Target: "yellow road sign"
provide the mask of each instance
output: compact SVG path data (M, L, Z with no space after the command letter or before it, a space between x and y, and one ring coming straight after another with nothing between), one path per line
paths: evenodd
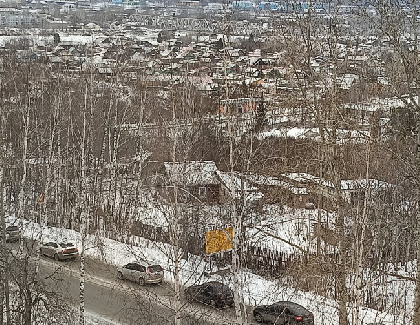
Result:
M222 229L212 230L206 232L206 254L212 254L212 253L224 251L232 249L233 233L233 228L231 227Z

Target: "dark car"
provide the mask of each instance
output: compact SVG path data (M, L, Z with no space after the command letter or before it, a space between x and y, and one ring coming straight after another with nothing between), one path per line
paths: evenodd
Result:
M263 323L265 322L278 325L290 325L294 324L301 325L314 325L314 315L304 307L298 304L292 302L286 301L281 301L270 305L258 306L254 308L253 313L254 319L259 323Z
M188 287L185 291L185 296L188 302L196 301L218 308L222 308L227 306L231 307L234 303L232 290L228 286L216 281L211 281L199 285L195 285Z

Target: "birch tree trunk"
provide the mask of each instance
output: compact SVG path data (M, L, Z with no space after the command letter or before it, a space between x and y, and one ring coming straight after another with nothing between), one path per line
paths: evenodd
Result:
M417 223L416 227L417 241L417 264L416 262L417 270L414 297L413 325L420 325L420 181L419 177L420 173L420 111L417 111L415 116L417 121L416 126L417 135L416 138L415 150L414 152L416 155L416 164L415 168L417 177L417 200L416 204L417 212Z
M7 325L11 325L10 310L10 294L9 285L8 262L8 257L6 251L6 225L5 220L4 199L4 172L5 164L3 151L7 147L3 140L4 138L3 130L4 130L3 122L6 118L4 115L3 98L4 94L2 82L1 85L1 103L0 110L1 108L0 121L0 154L1 152L0 161L0 225L2 230L0 235L2 239L0 247L1 250L0 255L1 268L0 273L1 278L0 289L0 302L1 306L0 313L0 324L4 325L4 320Z
M86 190L87 186L86 173L87 163L86 159L87 127L87 120L86 116L87 112L88 90L88 84L86 83L85 87L85 91L83 115L83 127L81 143L81 160L80 165L81 189L79 195L80 224L81 247L80 254L80 268L79 291L79 325L85 325L85 295L84 297L85 289L85 245L88 217L86 213L87 202L86 201Z
M42 243L43 241L43 235L44 229L48 224L49 220L47 210L46 212L47 201L49 197L49 193L50 189L52 174L52 169L54 157L54 140L56 132L57 121L59 117L60 105L61 101L60 92L56 98L56 101L53 105L52 109L53 109L52 115L50 117L51 120L50 125L48 143L48 153L46 165L46 173L44 187L43 192L39 200L40 212L40 223L41 229L39 237L39 242ZM36 263L35 274L37 275L39 272L40 254L40 250L37 250Z
M346 271L347 251L345 228L345 218L344 214L340 168L342 163L340 147L338 143L337 132L340 114L339 111L337 83L337 72L338 56L337 51L338 37L336 29L332 26L330 49L330 56L333 61L332 85L331 94L330 105L327 116L327 124L329 128L327 132L329 141L326 141L330 148L327 148L327 152L330 151L329 158L329 170L334 187L334 194L335 210L337 214L336 226L338 237L338 261L336 279L336 283L338 303L339 325L347 325L348 320L347 303Z
M9 277L9 257L6 248L6 231L5 214L3 202L4 202L4 172L3 161L0 161L0 222L2 230L1 234L2 238L1 245L1 251L2 267L1 274L2 278L1 289L1 315L1 320L0 324L3 324L3 316L5 313L6 319L6 325L11 325L10 304L10 300Z
M241 287L241 258L240 254L241 248L242 222L242 217L241 213L238 213L237 206L237 194L235 182L234 167L235 167L234 150L234 137L232 121L232 112L229 103L230 94L229 91L229 86L227 76L227 61L224 62L225 86L225 90L226 108L228 128L229 158L230 180L229 188L230 202L230 209L233 226L232 251L232 271L233 287L235 311L236 324L246 324L246 312L242 302Z
M416 92L417 100L415 107L414 116L416 120L416 135L414 152L415 158L415 164L414 169L416 172L416 178L417 200L416 204L417 212L417 224L416 228L417 244L417 264L416 262L417 269L414 298L413 325L420 325L420 109L419 102L420 100L419 95L420 95L419 88L420 79L418 67L419 62L418 37L418 8L417 10L418 3L416 0L412 0L412 16L414 36L414 60L413 65L414 79L416 86Z
M178 192L178 185L176 180L173 185L173 192L174 198L173 205L174 217L172 221L172 225L170 227L171 239L173 247L174 271L174 310L175 318L174 325L181 325L181 311L180 288L179 265L179 260L180 256L179 251L179 219L180 215L179 211ZM176 121L176 117L175 104L173 94L173 90L171 88L172 119L174 131L173 137L172 156L172 162L176 164L177 158L177 139L179 130L177 125L175 125Z
M365 251L364 243L365 239L365 235L367 228L369 203L371 196L370 174L371 154L371 150L372 140L370 137L366 154L366 175L365 173L366 185L364 197L362 212L360 218L358 216L359 212L358 210L355 222L356 225L355 230L356 234L355 247L355 282L353 286L355 290L354 313L354 324L359 324L360 320L360 309L363 303L362 299L362 295L363 285L362 281L363 259ZM359 236L359 224L361 228Z
M23 112L22 121L23 128L22 149L22 177L20 183L19 201L18 212L18 217L20 220L20 226L23 230L23 218L26 200L25 194L27 171L27 162L28 144L28 140L30 116L30 107L29 109L30 102ZM20 239L20 249L22 252L24 248L22 239Z
M338 262L336 266L336 285L338 305L339 325L347 325L347 319L348 315L347 310L347 297L346 276L347 248L345 230L345 221L344 210L342 204L341 178L338 170L337 169L339 165L339 149L337 144L331 144L330 152L332 159L330 162L330 169L332 173L334 188L334 194L335 210L337 215L336 224L338 239ZM336 135L332 136L333 141L337 141Z

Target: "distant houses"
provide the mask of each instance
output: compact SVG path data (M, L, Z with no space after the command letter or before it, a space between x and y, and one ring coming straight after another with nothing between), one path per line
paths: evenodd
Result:
M331 181L306 173L284 173L276 177L272 177L260 175L248 175L247 179L258 186L264 195L264 202L272 204L273 203L298 208L304 208L308 209L319 208L331 211L335 210L335 205L336 199L334 185ZM389 183L375 179L357 179L353 180L342 180L340 190L343 201L350 205L362 202L367 194L387 201L387 196L392 187Z
M284 173L276 177L254 174L245 174L225 172L219 170L213 161L190 161L186 162L165 162L155 169L153 185L164 199L173 203L175 187L177 192L177 199L180 204L195 205L226 205L236 201L240 204L244 204L257 212L263 204L273 204L286 205L290 207L307 209L320 208L328 210L334 210L335 194L334 185L331 181L306 173ZM375 179L356 179L354 180L341 180L341 191L343 201L353 205L364 200L365 195L376 197L380 196L385 200L392 185L386 182ZM235 199L231 197L235 192Z

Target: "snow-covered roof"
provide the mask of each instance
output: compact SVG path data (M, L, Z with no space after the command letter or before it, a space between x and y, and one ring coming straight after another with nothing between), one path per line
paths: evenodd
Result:
M364 189L370 187L370 189L375 190L382 188L386 188L392 185L381 180L373 179L368 180L364 179L355 179L353 180L341 180L341 189L344 191L350 191ZM310 174L304 173L285 173L280 175L282 176L299 183L310 183L332 188L334 188L334 184L330 181Z
M221 181L227 188L231 188L232 184L234 186L236 191L241 191L242 189L245 191L254 191L259 190L251 185L250 185L248 181L247 181L243 178L237 173L233 173L227 172L217 171L216 173Z
M236 197L239 198L242 196L243 192L245 192L247 201L258 200L262 198L263 194L259 192L257 188L253 186L243 177L238 173L223 172L218 170L217 169L216 173L222 184L229 190L231 189L232 185L234 186Z
M404 95L400 97L382 98L374 98L368 102L364 102L352 104L346 104L345 107L349 109L373 112L380 110L388 112L393 109L403 108L411 104L411 100L408 95ZM418 96L413 96L414 103L418 103Z
M261 175L255 174L251 175L248 175L247 178L249 181L259 185L274 186L276 186L287 189L296 195L306 195L308 192L306 188L307 187L296 187L289 183L278 179L278 178L270 176Z
M309 129L305 128L299 128L295 127L293 128L288 130L286 134L287 137L298 139L299 138L306 138L308 133L314 134L318 134L320 129L316 128Z
M300 139L311 139L315 141L321 141L321 137L319 128L301 128L295 127L290 129L282 130L275 129L268 131L266 131L259 133L258 137L260 140L268 138L273 137ZM353 130L337 129L336 132L336 139L337 143L346 143L351 142L362 143L369 139L370 135L370 131L357 130ZM328 133L332 131L330 129L326 129L324 134L328 141Z
M345 75L338 77L337 78L338 83L340 84L341 88L346 89L350 89L350 88L352 85L353 84L359 80L359 76L354 74L345 74Z
M369 186L371 190L377 190L383 188L388 188L392 185L388 183L380 180L374 179L359 179L355 180L342 180L341 182L341 186L342 190L347 190L349 191L363 189L367 189Z
M281 176L295 182L300 183L311 184L315 184L327 187L334 187L333 183L329 181L313 175L305 173L282 173Z

